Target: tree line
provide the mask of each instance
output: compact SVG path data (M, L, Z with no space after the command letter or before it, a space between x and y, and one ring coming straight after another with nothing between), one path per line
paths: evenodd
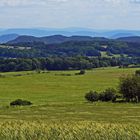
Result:
M1 58L0 61L0 70L1 72L20 71L39 70L72 70L89 69L102 67L115 66L126 67L130 64L140 64L140 58L124 58L126 57L118 58L113 57L115 58L91 57L84 57L79 56L75 57L56 57L38 58L20 58L12 59L14 58L9 59L5 59Z

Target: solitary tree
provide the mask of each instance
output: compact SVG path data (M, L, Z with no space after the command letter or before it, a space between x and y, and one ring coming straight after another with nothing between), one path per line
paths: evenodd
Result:
M130 102L131 101L139 102L140 100L140 77L133 75L135 76L129 76L121 78L119 86L120 92L126 100L126 101Z

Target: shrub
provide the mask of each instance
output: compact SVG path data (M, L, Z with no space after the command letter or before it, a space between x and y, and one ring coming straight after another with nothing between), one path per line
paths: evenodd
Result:
M80 70L79 75L83 75L87 72L85 70Z
M18 99L10 103L10 106L26 106L31 105L33 104L29 101Z
M76 75L83 75L87 72L84 70L80 70L80 72L75 74Z
M96 92L91 91L85 95L86 100L91 101L89 102L94 102L99 100L99 94Z
M102 93L99 95L99 100L108 102L109 101L113 101L113 103L116 99L117 95L116 94L116 90L112 88L109 88L107 89Z
M135 74L136 76L140 76L140 70L136 70Z

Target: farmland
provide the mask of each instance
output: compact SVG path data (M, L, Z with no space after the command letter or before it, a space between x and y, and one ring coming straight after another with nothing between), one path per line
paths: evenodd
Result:
M79 138L80 139L85 139L85 137L95 139L100 139L101 137L105 139L122 139L131 138L139 139L140 137L139 131L140 131L139 123L140 119L140 104L126 103L108 103L102 102L88 103L84 98L85 93L91 90L102 91L108 87L112 87L117 88L119 81L119 77L129 74L133 74L138 68L121 69L117 68L100 68L100 69L87 70L85 75L74 75L79 71L48 71L39 73L34 71L25 72L21 72L1 73L0 80L0 134L0 138L9 139L43 139L53 139L52 134L54 134L54 139L73 139ZM9 104L12 100L19 99L25 99L31 101L34 105L27 107L10 107ZM108 136L106 138L102 136L105 134ZM26 133L29 131L28 136ZM9 136L5 135L9 133ZM127 131L129 134L128 136Z

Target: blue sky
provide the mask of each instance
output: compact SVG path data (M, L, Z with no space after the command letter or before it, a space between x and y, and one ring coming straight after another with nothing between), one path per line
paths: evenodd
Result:
M128 29L135 30L140 29L140 0L0 0L0 28L18 28L51 27L55 28L76 27L81 27L97 29Z

